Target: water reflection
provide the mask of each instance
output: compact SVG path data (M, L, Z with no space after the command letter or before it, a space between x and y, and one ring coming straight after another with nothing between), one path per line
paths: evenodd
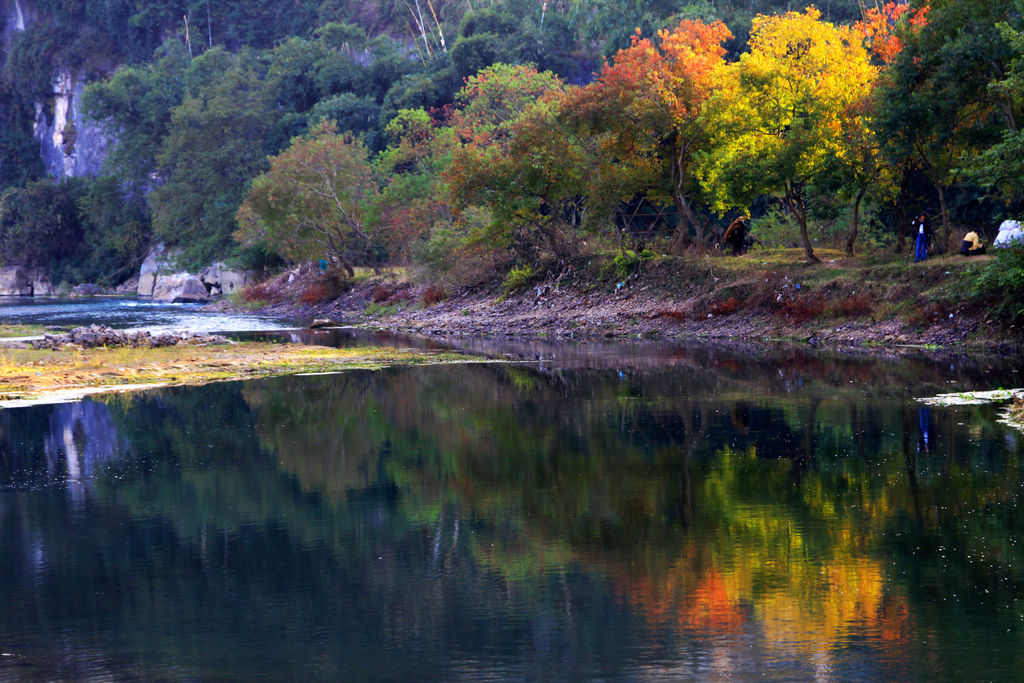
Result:
M985 382L986 364L921 358L893 364L862 356L843 357L720 347L683 350L657 346L616 357L603 345L502 352L557 357L514 364L450 366L223 384L0 412L0 535L9 551L0 555L0 586L12 601L0 614L0 638L33 677L74 677L75 667L141 677L495 678L584 678L906 680L964 672L979 678L1011 679L1019 667L1022 580L1017 499L1023 484L1020 441L983 406L923 411L909 398L955 381L964 386Z

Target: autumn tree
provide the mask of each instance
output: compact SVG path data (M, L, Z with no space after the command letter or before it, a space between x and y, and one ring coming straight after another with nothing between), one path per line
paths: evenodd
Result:
M560 80L549 72L539 72L531 67L496 64L469 80L457 97L458 106L450 122L456 139L451 164L444 175L453 203L461 209L473 206L484 206L490 209L494 220L484 237L499 249L515 245L524 249L545 248L561 257L571 250L571 241L562 229L564 222L579 223L570 205L576 193L571 177L585 170L580 150L558 125L558 115L565 90Z
M723 88L712 96L705 121L714 133L712 147L701 156L700 178L718 210L747 206L760 194L776 194L797 222L808 261L817 262L808 234L808 187L828 172L843 147L843 118L867 95L876 72L863 45L850 30L821 20L819 11L809 7L804 13L790 12L780 16L759 16L754 20L749 50L726 74Z
M321 258L335 262L351 277L354 273L353 265L358 255L366 253L372 242L366 227L366 213L377 191L366 149L348 133L339 133L332 122L322 122L307 135L293 140L291 146L279 155L269 158L270 169L254 179L237 215L239 226L235 239L247 244L261 244L292 262Z
M722 22L707 24L698 21L684 20L675 29L659 31L657 42L634 35L631 46L616 53L613 62L604 64L597 81L584 88L574 97L569 113L591 136L605 135L608 151L617 168L631 169L638 186L621 185L619 200L625 200L638 193L667 197L674 205L680 218L671 243L677 249L688 241L691 228L698 246L703 247L708 237L706 221L699 216L693 205L693 194L699 190L692 169L695 152L707 145L708 137L701 115L705 104L715 87L719 72L725 67L723 43L732 36Z
M404 261L408 260L415 245L428 238L436 225L450 223L452 216L442 176L450 161L452 145L452 130L438 125L428 112L421 109L399 110L385 129L389 144L377 159L376 166L383 185L376 203L376 217L382 238L387 242L389 255L393 260Z

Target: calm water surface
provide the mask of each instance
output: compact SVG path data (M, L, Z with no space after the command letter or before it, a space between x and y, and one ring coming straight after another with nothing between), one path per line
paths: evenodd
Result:
M1023 385L1014 363L946 357L884 358L756 347L599 344L479 343L470 345L512 361L227 383L0 411L0 679L375 680L799 680L852 681L1018 679L1024 663L1024 551L1021 547L1024 437L996 422L992 407L921 409L913 398L943 391ZM318 338L333 343L362 343L353 332Z

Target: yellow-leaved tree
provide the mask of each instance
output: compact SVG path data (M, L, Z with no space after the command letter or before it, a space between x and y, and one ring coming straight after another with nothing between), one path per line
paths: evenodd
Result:
M754 19L748 52L722 73L723 81L704 110L705 124L713 139L709 148L699 156L698 176L717 211L749 206L757 195L777 195L799 224L804 250L810 262L818 262L807 234L807 188L818 180L832 176L857 152L847 148L852 138L863 144L859 136L850 136L850 116L863 116L857 105L866 100L878 69L872 65L861 38L850 29L821 20L820 12L811 7L802 13L792 12L776 16L759 16Z

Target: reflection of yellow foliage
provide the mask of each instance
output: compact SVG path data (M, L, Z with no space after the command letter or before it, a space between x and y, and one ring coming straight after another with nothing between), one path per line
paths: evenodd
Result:
M905 600L887 595L884 568L881 562L866 555L865 539L896 505L884 492L853 487L846 489L853 500L871 510L870 515L844 513L845 501L830 496L820 480L803 481L798 506L780 496L778 502L753 503L740 494L755 472L769 500L774 485L785 491L791 484L788 461L778 461L774 474L766 474L772 464L757 460L756 451L734 452L727 448L703 483L705 522L712 525L698 551L691 545L673 565L651 574L651 567L612 571L624 599L642 613L652 628L669 626L704 633L726 635L740 631L749 624L765 637L765 646L785 657L813 661L821 670L830 671L832 653L860 633L871 633L875 642L905 644L909 630L909 610ZM811 520L831 520L820 528ZM891 656L900 657L898 646Z

